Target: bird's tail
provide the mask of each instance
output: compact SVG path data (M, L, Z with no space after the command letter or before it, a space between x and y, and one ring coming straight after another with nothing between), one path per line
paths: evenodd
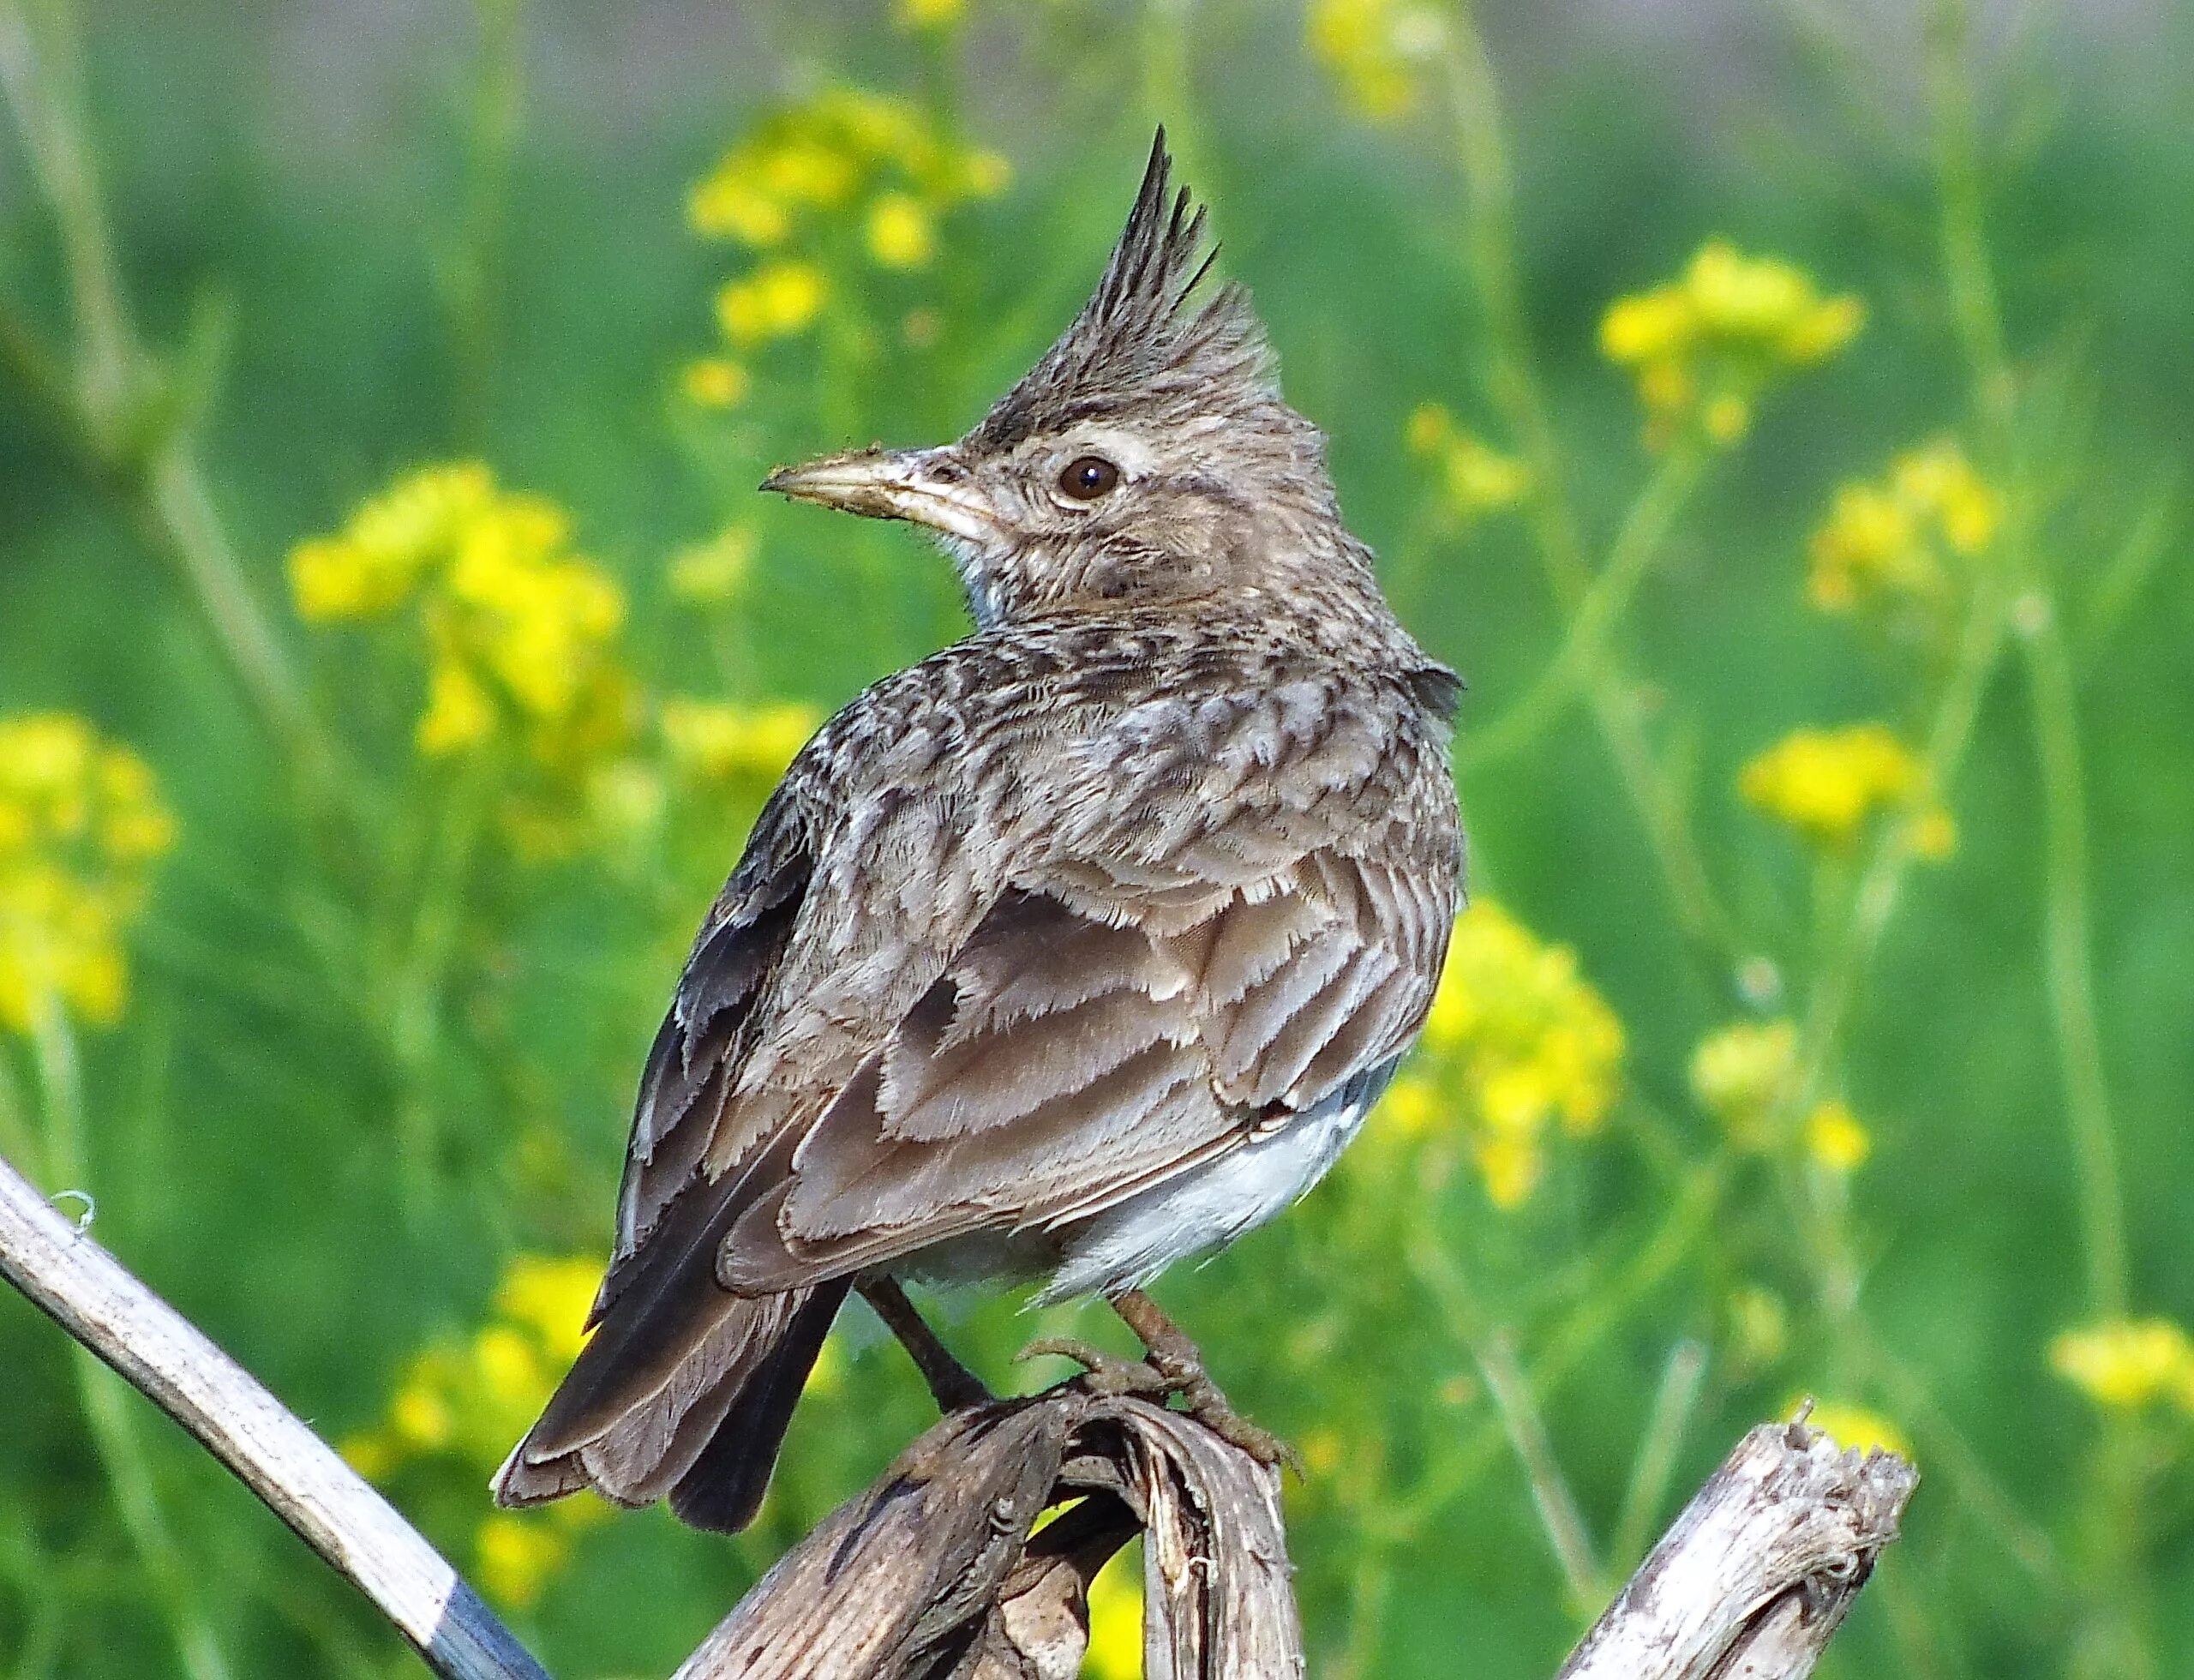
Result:
M695 1527L729 1533L746 1527L758 1509L798 1397L850 1282L836 1279L779 1293L747 1298L715 1289L699 1323L687 1317L673 1336L657 1338L654 1313L619 1314L614 1307L535 1425L502 1467L493 1484L495 1500L505 1506L528 1506L590 1487L620 1505L641 1506L667 1497L675 1515Z

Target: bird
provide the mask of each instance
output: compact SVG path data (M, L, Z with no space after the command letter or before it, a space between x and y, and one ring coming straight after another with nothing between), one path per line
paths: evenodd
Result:
M587 1488L627 1507L662 1501L692 1527L735 1533L758 1511L804 1383L841 1305L859 1289L908 1343L944 1404L985 1395L907 1303L902 1279L1037 1287L1036 1301L1103 1296L1142 1341L1163 1386L1235 1424L1194 1347L1142 1288L1173 1262L1212 1252L1277 1215L1322 1178L1362 1125L1426 1018L1463 897L1464 840L1448 757L1460 681L1406 632L1379 589L1371 552L1343 524L1320 429L1284 401L1267 334L1240 283L1212 283L1205 210L1179 187L1162 128L1095 291L1052 347L961 439L939 447L852 450L771 473L761 487L803 502L926 528L957 570L973 623L965 638L870 687L824 724L789 765L699 929L639 1081L608 1265L576 1362L494 1481L499 1503L524 1507Z

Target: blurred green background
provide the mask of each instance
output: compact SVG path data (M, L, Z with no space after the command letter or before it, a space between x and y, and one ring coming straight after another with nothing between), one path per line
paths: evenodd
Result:
M913 535L764 502L751 486L777 459L957 434L1034 357L1092 285L1160 119L1273 332L1291 399L1328 429L1344 506L1416 633L1469 679L1458 753L1483 921L1433 1050L1332 1183L1220 1260L1159 1286L1240 1406L1303 1444L1311 1473L1288 1497L1314 1672L1544 1675L1739 1431L1813 1394L1835 1430L1906 1443L1927 1479L1825 1673L2167 1676L2194 1669L2194 896L2187 444L2194 431L2194 12L2156 0L2085 6L1334 3L742 5L507 1L57 6L0 5L0 1149L49 1189L93 1191L98 1237L378 1478L565 1677L667 1673L783 1545L875 1474L927 1419L915 1375L856 1307L824 1361L760 1527L734 1542L682 1532L661 1512L489 1519L484 1479L555 1373L608 1230L632 1084L690 933L800 732L867 681L962 633L950 569ZM79 1366L45 1319L0 1299L0 1673L27 1676L416 1672L394 1636L172 1427ZM937 1302L950 1336L998 1385L1056 1377L1009 1356L1040 1331L1111 1335L1102 1315ZM141 755L174 823L93 841L57 775L143 819L147 791L55 715ZM1896 737L1869 783L1842 751L1739 779L1791 731L1872 723ZM1125 1575L1100 1600L1094 1672L1133 1672ZM1777 321L1848 297L1849 341L1794 350ZM509 568L471 597L452 554L483 529ZM1829 599L1836 517L1867 572L1854 601ZM1715 238L1786 267L1717 273ZM374 563L405 579L370 611L356 593ZM412 509L351 520L400 481Z

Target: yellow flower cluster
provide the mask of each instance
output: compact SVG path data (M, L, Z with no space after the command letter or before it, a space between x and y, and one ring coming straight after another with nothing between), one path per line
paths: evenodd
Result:
M173 845L176 829L147 764L129 749L102 740L87 723L74 716L43 712L0 719L0 1029L29 1031L45 1010L60 1008L97 1024L118 1019L127 1000L128 973L121 938L142 908L149 866Z
M1916 757L1885 725L1871 723L1833 729L1801 729L1749 761L1739 773L1739 792L1748 804L1825 852L1849 853L1872 819L1884 813L1901 813L1911 825L1909 837L1915 855L1933 861L1949 856L1957 845L1954 819L1931 797Z
M1574 1136L1590 1132L1603 1122L1616 1100L1625 1041L1620 1021L1580 973L1572 949L1541 941L1497 905L1482 900L1459 918L1417 1058L1388 1093L1382 1110L1397 1129L1422 1131L1441 1113L1460 1112L1468 1124L1472 1156L1495 1205L1513 1208L1528 1197L1544 1171L1544 1133L1554 1122Z
M2053 1370L2105 1409L2138 1412L2161 1401L2194 1416L2194 1341L2180 1325L2167 1319L2154 1317L2142 1320L2111 1320L2059 1335L2050 1346L2049 1359Z
M1934 609L1950 596L1960 572L1987 549L2001 519L2000 502L1952 441L1943 440L1895 459L1884 482L1847 484L1838 490L1829 517L1811 540L1807 592L1811 603L1825 612L1849 612L1861 609Z
M687 398L704 406L724 408L743 401L752 382L740 356L808 331L830 301L830 255L842 230L856 230L867 261L881 270L911 271L926 267L938 254L939 219L960 203L1001 192L1010 176L1006 161L997 153L949 140L928 113L907 100L840 87L774 114L724 155L688 197L688 221L702 236L731 239L761 255L754 267L722 287L715 302L718 325L734 354L707 357L688 365L681 381ZM909 0L902 15L912 27L947 23L957 8L932 0Z
M1632 373L1646 416L1646 440L1657 447L1694 429L1714 444L1732 445L1748 432L1758 396L1780 375L1825 362L1843 349L1865 325L1866 309L1855 297L1823 295L1805 272L1778 259L1747 257L1719 239L1701 247L1676 281L1619 298L1601 321L1600 343L1604 356Z
M1769 1022L1738 1022L1711 1034L1695 1047L1688 1066L1689 1084L1699 1104L1723 1123L1735 1140L1747 1147L1761 1147L1774 1140L1774 1121L1795 1095L1798 1073L1798 1039L1795 1024L1780 1017ZM1807 1156L1827 1173L1840 1175L1855 1171L1872 1154L1873 1137L1845 1102L1830 1098L1815 1103L1797 1130L1797 1140Z
M1456 525L1466 525L1479 515L1514 507L1532 489L1532 472L1524 462L1496 451L1462 427L1444 405L1426 401L1411 414L1405 435L1411 453L1430 462L1436 474L1442 509Z
M785 770L822 721L818 709L800 702L783 701L752 705L676 698L663 702L660 723L672 765L697 783L725 783L744 778L773 781Z
M1429 66L1446 41L1446 22L1435 7L1398 0L1313 0L1305 21L1310 53L1335 78L1350 105L1372 123L1394 121L1411 113L1421 99Z
M522 747L542 769L572 773L610 756L629 739L635 723L636 689L614 656L626 606L617 585L591 563L571 553L568 519L545 498L501 490L485 465L465 463L422 468L362 506L340 533L302 542L289 557L292 591L300 615L318 623L386 619L416 607L424 632L429 658L426 701L415 729L417 748L429 758L455 757L507 739Z
M453 1460L472 1480L489 1474L533 1419L584 1343L585 1320L602 1272L598 1261L522 1255L512 1260L495 1295L489 1323L470 1338L439 1341L413 1357L377 1426L345 1441L342 1453L363 1475L381 1483L415 1461ZM569 1499L535 1513L497 1513L484 1518L474 1539L475 1557L483 1585L492 1598L509 1606L529 1605L570 1555L573 1533L605 1513L591 1501Z

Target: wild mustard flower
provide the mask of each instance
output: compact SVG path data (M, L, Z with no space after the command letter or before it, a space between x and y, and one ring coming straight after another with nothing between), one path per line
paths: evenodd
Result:
M744 279L726 285L716 296L716 313L723 333L735 345L750 346L805 332L820 315L827 290L822 272L812 262L793 260L774 260L764 264Z
M1947 856L1955 847L1955 825L1948 813L1927 796L1918 759L1885 725L1873 723L1832 729L1800 729L1747 764L1739 774L1739 792L1747 803L1825 852L1849 853L1873 819L1886 813L1903 813L1912 821L1911 841L1917 855L1932 860Z
M1807 1116L1803 1127L1803 1141L1807 1154L1816 1164L1831 1173L1849 1174L1862 1165L1872 1153L1873 1143L1870 1134L1846 1104L1831 1099L1818 1104Z
M687 400L702 408L728 409L743 402L752 388L752 376L743 363L727 357L703 357L688 362L681 373L681 388Z
M1677 280L1616 300L1603 317L1599 339L1604 355L1632 374L1646 417L1646 441L1658 447L1690 431L1720 447L1737 442L1748 432L1756 403L1767 388L1792 373L1822 363L1839 352L1864 326L1865 308L1855 297L1825 296L1805 272L1779 259L1747 257L1723 240L1703 245Z
M1382 1105L1382 1117L1414 1131L1442 1110L1465 1120L1473 1158L1495 1205L1511 1208L1526 1200L1544 1173L1545 1134L1551 1125L1579 1136L1596 1130L1613 1107L1619 1086L1625 1035L1612 1011L1580 973L1574 951L1540 941L1498 905L1481 900L1460 917L1418 1054Z
M1909 1437L1892 1421L1868 1407L1837 1401L1814 1398L1807 1422L1825 1434L1842 1449L1867 1455L1878 1450L1911 1459L1914 1455ZM1795 1413L1803 1396L1791 1401L1786 1410Z
M1410 453L1429 462L1436 475L1442 511L1454 525L1466 526L1482 515L1514 507L1523 501L1532 488L1532 472L1523 461L1495 450L1460 426L1444 405L1426 401L1412 412L1405 434Z
M1830 515L1810 541L1807 597L1822 611L1938 614L1989 546L2001 519L2000 501L1971 466L1954 441L1943 440L1897 458L1882 482L1848 483L1837 491Z
M1695 1047L1687 1068L1692 1091L1703 1107L1722 1121L1739 1141L1752 1143L1762 1141L1765 1123L1788 1095L1797 1068L1797 1035L1795 1025L1785 1018L1764 1023L1738 1022L1712 1033Z
M2139 1320L2113 1319L2061 1334L2050 1344L2049 1362L2053 1371L2106 1410L2134 1412L2163 1402L2194 1415L2194 1341L2179 1324L2160 1317Z
M1447 24L1435 7L1398 0L1313 0L1306 18L1307 43L1312 57L1335 78L1347 102L1365 119L1377 123L1397 120L1413 111L1422 97L1431 63L1445 42Z
M175 826L147 765L130 749L102 739L87 722L65 713L35 713L0 719L0 1029L30 1031L41 1010L56 1005L84 1021L105 1025L120 1017L128 999L128 969L123 938L143 908L150 867L174 844Z
M417 626L427 663L426 692L414 731L417 751L429 759L452 759L507 744L541 777L573 789L623 751L637 727L637 687L617 656L626 604L617 584L572 549L568 518L547 499L501 489L484 465L468 463L423 468L362 505L341 532L299 543L289 558L292 591L301 616L321 624L389 621L404 615ZM543 822L551 802L522 819Z
M720 783L744 777L770 781L781 775L822 721L820 711L803 703L786 701L752 705L674 698L663 702L661 725L671 764L697 783Z
M808 333L828 309L858 304L864 289L838 260L851 242L876 269L904 273L928 267L937 257L942 219L962 204L1002 192L1010 176L1003 157L951 140L931 113L912 102L854 89L835 88L770 114L728 152L688 196L688 222L703 237L733 240L757 255L755 265L722 286L716 296L716 317L724 339L744 357ZM728 399L717 357L689 364L682 381L687 397L703 406L728 407L747 394L745 380ZM900 20L910 27L938 27L951 22L960 8L946 0L902 0Z
M500 1282L488 1322L470 1335L438 1338L409 1360L377 1425L343 1443L343 1454L361 1473L383 1484L407 1470L438 1463L474 1486L500 1462L510 1443L527 1427L584 1341L584 1321L602 1272L596 1259L524 1254L513 1257ZM473 1556L482 1585L496 1601L518 1609L530 1605L570 1557L573 1533L600 1519L604 1509L591 1501L569 1501L538 1513L492 1513L483 1516L472 1537Z

